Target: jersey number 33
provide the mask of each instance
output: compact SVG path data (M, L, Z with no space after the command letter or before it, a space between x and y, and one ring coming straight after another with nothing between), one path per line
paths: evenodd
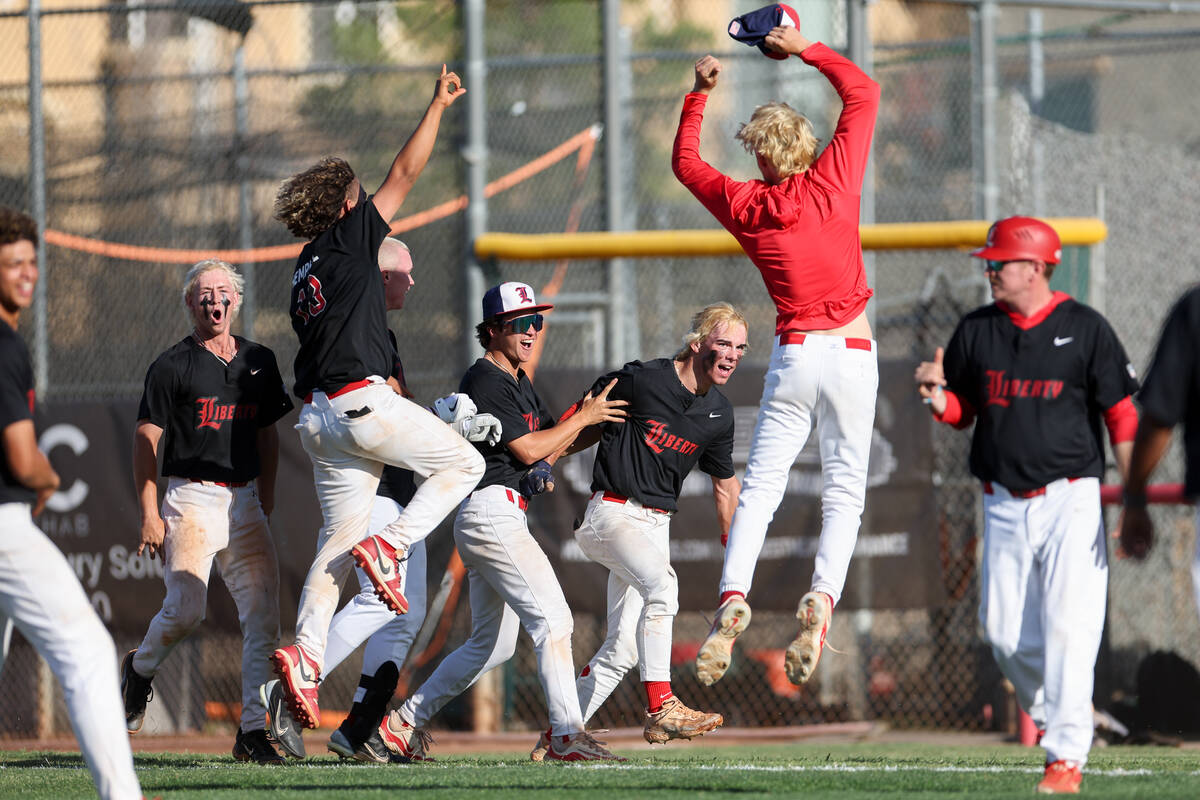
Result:
M322 286L320 280L315 275L308 275L305 281L298 285L294 301L293 314L298 317L305 323L322 312L326 306L326 302L322 292Z

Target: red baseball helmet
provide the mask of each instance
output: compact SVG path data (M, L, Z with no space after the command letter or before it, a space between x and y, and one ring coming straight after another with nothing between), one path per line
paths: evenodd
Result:
M971 256L993 261L1039 260L1049 264L1057 264L1061 259L1061 242L1055 230L1046 223L1034 218L1021 216L1013 216L997 221L989 228L985 247L972 251Z

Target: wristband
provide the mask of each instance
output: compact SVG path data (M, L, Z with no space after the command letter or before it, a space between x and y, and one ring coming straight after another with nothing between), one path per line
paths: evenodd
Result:
M1129 508L1145 508L1147 505L1147 496L1145 492L1132 492L1125 490L1122 496L1122 502L1124 507Z

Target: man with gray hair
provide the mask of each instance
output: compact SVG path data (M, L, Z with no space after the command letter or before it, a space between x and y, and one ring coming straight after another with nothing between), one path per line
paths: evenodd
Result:
M266 712L257 690L270 676L269 658L279 640L278 564L267 518L272 510L279 446L274 423L292 408L272 350L230 332L242 298L243 277L227 262L211 259L194 264L184 279L183 302L193 328L187 336L160 355L149 368L139 408L133 448L133 473L142 519L138 552L163 557L166 596L140 647L126 655L121 668L121 687L130 734L141 730L154 676L173 648L205 619L208 580L214 560L237 607L243 638L241 725L232 751L236 759L266 764L283 762L265 735ZM159 508L156 475L160 449L167 492Z

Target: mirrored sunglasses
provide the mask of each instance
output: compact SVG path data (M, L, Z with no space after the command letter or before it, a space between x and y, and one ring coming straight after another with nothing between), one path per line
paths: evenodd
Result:
M536 331L541 331L544 323L544 316L541 314L534 314L519 317L509 320L504 323L506 327L510 328L514 333L526 333L531 327Z
M1018 263L1024 260L1022 259L1012 259L1010 260L997 261L991 260L986 261L985 269L990 272L1001 272L1007 263Z

